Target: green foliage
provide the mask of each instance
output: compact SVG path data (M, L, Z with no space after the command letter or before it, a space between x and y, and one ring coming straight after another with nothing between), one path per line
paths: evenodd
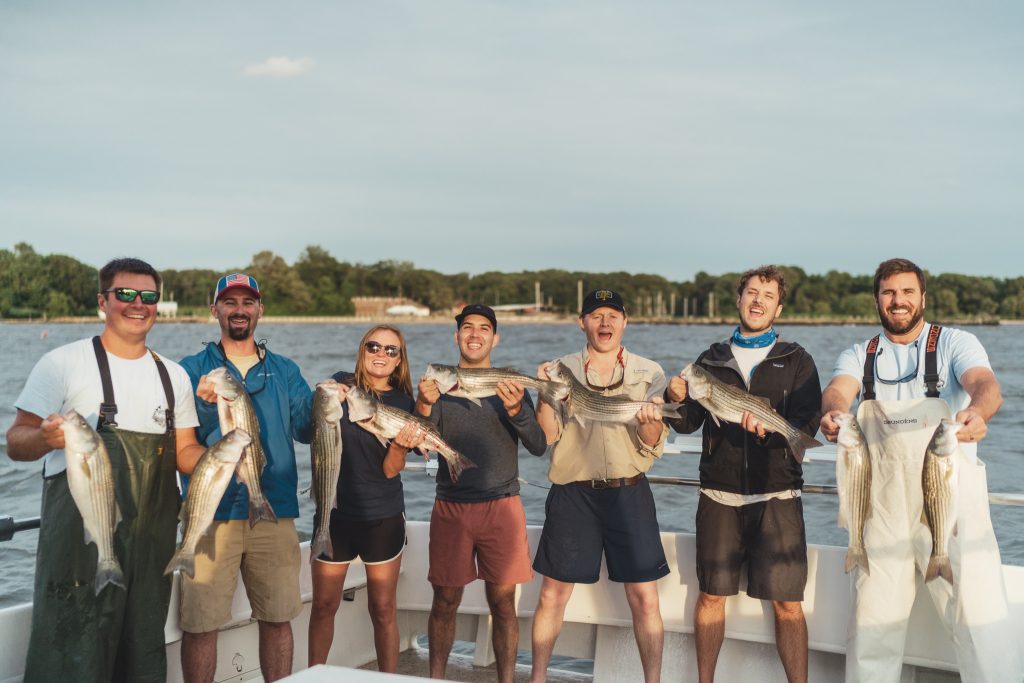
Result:
M353 296L404 296L437 311L474 301L493 305L534 303L539 282L543 304L558 312L573 314L578 310L578 282L584 293L596 288L611 288L623 295L629 314L635 317L659 314L669 314L675 296L674 316L682 317L685 308L690 316L708 316L709 300L713 298L716 317L734 317L739 272L714 275L701 271L689 282L673 282L659 275L620 272L590 273L561 270L445 274L416 267L412 262L388 260L366 265L338 260L323 248L311 244L292 265L268 250L254 254L249 265L221 271L205 269L164 270L163 274L165 299L178 301L180 315L206 314L219 276L241 269L259 279L267 314L304 315L351 315ZM27 243L18 243L12 250L0 249L0 318L30 318L96 314L97 270L66 255L40 255ZM935 321L954 319L1024 318L1024 277L1006 279L958 274L928 275L927 315ZM822 274L809 274L799 267L783 266L789 291L785 306L786 317L874 319L876 315L871 276L832 271Z

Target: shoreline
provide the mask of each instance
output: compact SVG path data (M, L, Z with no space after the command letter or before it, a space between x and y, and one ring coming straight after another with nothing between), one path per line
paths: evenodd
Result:
M260 319L260 324L372 324L385 322L404 325L415 324L451 324L454 318L448 315L428 316L390 316L384 317L362 316L265 316ZM696 326L721 325L735 325L737 319L733 316L712 318L700 317L680 318L630 317L629 321L634 324ZM779 326L870 326L879 324L877 318L832 318L784 317L778 320ZM501 325L561 324L577 323L578 317L570 315L541 314L524 316L496 316ZM44 319L0 319L0 324L23 325L103 324L103 320L93 316L79 316ZM952 318L940 321L942 325L973 326L1024 325L1024 319ZM216 319L206 316L178 316L171 318L157 318L157 324L216 324Z

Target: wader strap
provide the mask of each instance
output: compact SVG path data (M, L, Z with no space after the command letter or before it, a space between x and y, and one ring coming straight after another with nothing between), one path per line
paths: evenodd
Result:
M875 359L877 352L879 341L879 335L877 335L869 341L866 351L866 356L862 383L863 387L861 401L875 400L876 396L874 391L875 377L874 373Z
M166 432L170 432L174 430L174 418L175 398L168 372L165 365L156 353L150 349L149 351L156 364L165 395L166 406L165 411L165 418Z
M925 354L925 369L924 380L926 388L925 396L935 398L940 396L938 388L939 376L937 370L937 343L942 329L941 326L933 324L930 328L926 343Z
M108 360L103 346L99 336L93 336L92 341L99 369L103 393L103 401L100 405L99 416L97 424L97 431L106 426L117 427L116 419L117 407L115 402Z

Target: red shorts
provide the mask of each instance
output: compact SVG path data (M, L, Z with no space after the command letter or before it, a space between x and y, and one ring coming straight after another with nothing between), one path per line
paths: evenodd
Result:
M436 500L431 516L429 549L430 563L428 579L433 586L462 587L479 578L487 582L502 585L529 583L533 577L526 527L526 518L520 497L518 495L477 503L464 503Z

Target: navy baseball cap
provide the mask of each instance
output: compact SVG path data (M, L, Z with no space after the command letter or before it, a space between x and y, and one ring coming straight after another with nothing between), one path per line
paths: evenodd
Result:
M470 304L465 306L459 314L455 318L457 325L461 327L464 319L470 315L479 315L484 317L490 321L495 331L497 327L496 317L492 308L482 304Z
M597 309L603 307L607 307L615 309L626 314L622 297L617 293L608 289L598 289L590 292L583 299L580 317L585 316Z
M225 291L232 288L239 287L249 290L258 300L262 297L256 279L248 275L240 273L235 273L223 276L218 280L215 291L214 301L216 302Z

